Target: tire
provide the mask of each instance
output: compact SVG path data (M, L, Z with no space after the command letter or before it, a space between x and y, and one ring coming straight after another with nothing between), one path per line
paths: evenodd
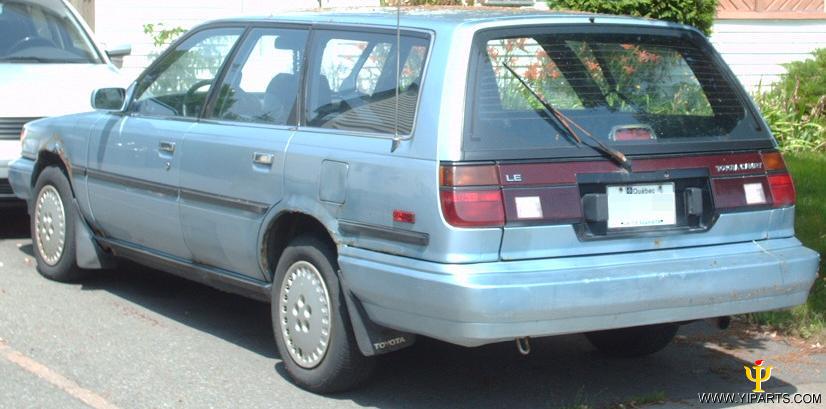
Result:
M668 346L675 336L679 328L679 324L668 323L652 325L585 333L591 344L604 354L617 357L638 357L655 353Z
M88 276L88 271L82 270L76 265L75 220L73 206L73 193L69 182L62 170L56 167L46 167L39 176L35 185L35 195L32 204L30 225L31 229L33 251L37 264L37 271L43 276L48 279L61 282L76 282Z
M295 384L306 390L317 393L333 393L352 389L366 381L370 376L375 366L375 359L366 357L360 352L355 339L337 276L338 267L334 250L329 244L312 236L301 236L294 239L284 251L278 263L273 281L271 305L273 329L278 350L287 372ZM316 294L314 298L304 297L308 294ZM324 304L330 305L325 314ZM325 329L328 335L324 343Z

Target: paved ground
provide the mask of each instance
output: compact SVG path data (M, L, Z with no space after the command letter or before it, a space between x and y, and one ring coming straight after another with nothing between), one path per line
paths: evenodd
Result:
M738 330L716 332L703 322L684 327L677 342L657 355L635 360L609 359L595 352L580 335L534 340L532 356L520 357L511 342L469 350L426 339L412 348L383 358L381 370L373 383L355 392L330 397L314 396L288 383L271 335L268 306L134 265L103 273L81 285L58 284L41 278L35 271L25 214L0 214L0 408L334 408L345 407L415 408L634 407L652 397L666 397L665 407L697 407L697 392L748 392L751 388L743 375L743 364L763 358L775 367L774 377L763 387L770 391L826 392L826 351L803 342Z

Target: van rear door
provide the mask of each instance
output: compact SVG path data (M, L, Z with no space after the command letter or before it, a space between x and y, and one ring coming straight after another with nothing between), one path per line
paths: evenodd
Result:
M502 202L503 234L501 257L507 260L621 252L715 244L764 239L771 235L790 235L794 189L774 141L751 102L704 37L691 30L648 27L571 26L551 29L547 27L485 31L477 36L469 88L462 162L445 164L448 169L476 166L494 171ZM631 165L623 168L596 147L597 141L629 156ZM562 113L562 120L549 113L534 93Z

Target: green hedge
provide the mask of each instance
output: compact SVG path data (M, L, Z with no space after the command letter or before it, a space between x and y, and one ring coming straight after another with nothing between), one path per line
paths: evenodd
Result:
M814 58L790 63L785 65L788 71L782 75L780 80L765 90L759 89L754 99L758 104L773 133L785 151L826 151L826 49L820 49L813 52Z
M800 116L808 116L812 118L826 119L826 47L813 51L813 57L802 61L795 61L784 65L788 72L782 76L781 80L776 86L792 98L791 102Z
M717 7L718 0L546 0L551 9L562 9L584 11L606 14L628 15L665 20L694 26L706 34L710 34Z

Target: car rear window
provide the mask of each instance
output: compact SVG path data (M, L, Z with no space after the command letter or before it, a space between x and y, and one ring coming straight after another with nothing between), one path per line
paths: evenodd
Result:
M470 124L466 128L464 151L497 158L547 156L577 156L600 155L594 150L577 145L564 129L544 109L534 92L594 136L628 153L662 152L718 149L729 149L746 141L760 141L771 144L771 139L744 102L743 93L717 61L705 40L687 30L636 29L625 28L614 31L597 30L560 32L543 29L486 32L475 41L475 55L468 94Z

